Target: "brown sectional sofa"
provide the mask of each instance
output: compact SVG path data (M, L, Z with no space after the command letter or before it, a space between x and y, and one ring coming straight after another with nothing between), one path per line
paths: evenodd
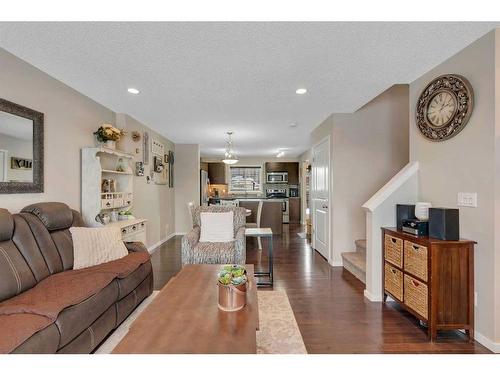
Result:
M24 208L19 214L10 214L6 209L0 209L0 304L34 287L41 281L55 274L71 270L73 266L73 249L69 227L74 226L84 226L81 215L62 203L53 202L35 204ZM56 321L40 331L36 332L13 350L12 353L90 353L137 307L139 303L152 293L153 287L152 261L148 260L123 279L115 278L106 286L80 303L67 307L59 313ZM130 252L147 251L142 243L125 243Z

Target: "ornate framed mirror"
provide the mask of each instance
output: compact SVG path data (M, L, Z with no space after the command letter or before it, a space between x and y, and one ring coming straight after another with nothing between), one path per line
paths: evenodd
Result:
M44 114L0 98L0 194L29 193L42 193L44 188Z

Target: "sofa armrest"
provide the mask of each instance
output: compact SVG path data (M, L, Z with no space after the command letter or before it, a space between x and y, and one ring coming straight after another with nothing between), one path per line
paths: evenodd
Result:
M246 262L246 244L245 229L247 229L243 226L243 227L239 228L236 234L235 239L235 263L238 264L244 265Z
M199 241L201 230L199 226L194 226L187 234L182 237L181 248L181 256L183 265L191 263L194 256L194 249Z
M148 252L147 248L145 246L142 242L124 242L126 247L129 252Z

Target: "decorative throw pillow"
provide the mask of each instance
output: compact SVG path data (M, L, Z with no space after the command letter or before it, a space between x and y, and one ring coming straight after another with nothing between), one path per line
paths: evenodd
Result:
M73 269L81 269L97 265L121 258L129 254L122 240L120 228L96 228L72 227L69 229L72 236L74 253L74 264Z
M200 217L201 227L200 242L229 242L234 241L233 211L226 212L201 212Z

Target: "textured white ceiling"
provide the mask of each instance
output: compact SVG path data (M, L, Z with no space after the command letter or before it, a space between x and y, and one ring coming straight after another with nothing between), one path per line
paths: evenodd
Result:
M241 156L272 156L281 148L287 149L286 156L297 156L309 146L309 132L332 112L352 112L393 84L410 82L492 29L495 23L194 23L0 23L0 46L114 111L127 113L155 129L176 143L199 143L204 156L219 155L223 152L225 131L234 130L235 151ZM125 92L130 85L142 91L135 97ZM294 90L304 86L310 91L299 97ZM299 125L295 128L289 128L293 122Z

